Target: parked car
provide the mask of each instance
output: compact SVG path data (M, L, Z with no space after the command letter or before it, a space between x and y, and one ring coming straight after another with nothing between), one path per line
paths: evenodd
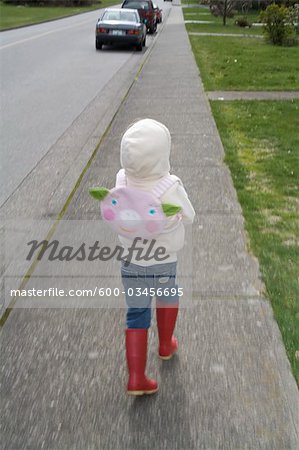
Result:
M136 47L138 51L142 51L142 47L146 45L146 27L139 15L137 9L131 9L111 8L105 10L103 14L96 24L95 41L95 45L97 50L101 49L103 45L124 44L137 46Z
M151 0L125 0L122 5L122 8L137 9L140 17L144 22L148 31L152 34L156 31L157 27L157 23L156 12L153 6L153 4Z
M156 12L156 19L157 23L161 23L162 21L162 9L158 8L160 7L154 3L153 4L154 8Z

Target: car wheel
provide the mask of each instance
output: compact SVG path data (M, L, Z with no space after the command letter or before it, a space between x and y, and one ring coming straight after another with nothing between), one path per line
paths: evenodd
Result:
M146 43L146 36L145 36L143 41L142 46L145 47Z
M142 51L143 47L143 43L141 41L139 44L138 43L136 47L137 51Z
M102 49L102 45L104 44L100 43L96 40L95 46L97 50L101 50Z
M150 27L150 34L154 34L156 31L157 27L156 23Z

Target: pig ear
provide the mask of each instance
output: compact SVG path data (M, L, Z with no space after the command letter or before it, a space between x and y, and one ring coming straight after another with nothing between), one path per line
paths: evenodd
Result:
M168 217L172 216L180 212L182 208L179 206L171 204L162 204L162 208L165 215Z
M109 190L107 188L101 187L91 187L93 188L89 188L89 194L94 198L97 200L101 201L109 194Z

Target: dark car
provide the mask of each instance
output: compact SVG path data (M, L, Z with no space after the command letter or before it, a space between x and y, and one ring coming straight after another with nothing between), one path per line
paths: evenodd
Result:
M146 27L139 15L137 9L120 9L112 8L110 9L106 9L101 17L97 22L95 36L95 45L97 50L101 49L103 45L123 44L136 46L137 50L142 51L142 47L146 45Z
M157 27L157 21L156 12L154 8L153 4L151 0L125 0L122 5L122 8L137 9L140 17L144 22L148 31L152 34L156 31Z
M161 23L162 23L162 9L160 9L160 7L154 3L153 4L154 8L156 12L156 20L158 24Z

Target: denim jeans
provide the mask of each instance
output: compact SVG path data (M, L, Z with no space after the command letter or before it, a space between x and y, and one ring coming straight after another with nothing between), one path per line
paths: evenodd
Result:
M140 329L146 329L150 327L151 321L151 305L154 294L158 301L164 304L170 304L177 303L179 298L178 291L178 287L176 283L176 268L177 262L143 267L135 264L130 263L127 267L122 262L121 272L122 280L126 295L126 301L128 308L126 320L127 328Z

